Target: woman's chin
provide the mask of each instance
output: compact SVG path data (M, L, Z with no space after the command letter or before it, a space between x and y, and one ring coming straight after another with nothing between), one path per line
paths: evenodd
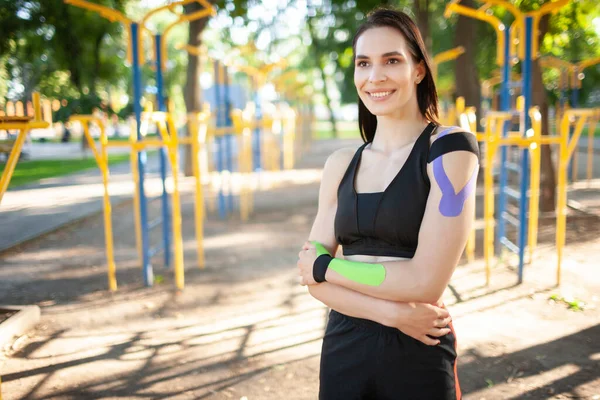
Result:
M370 113L378 117L388 117L393 115L398 112L398 108L396 107L376 107L378 106L369 108Z

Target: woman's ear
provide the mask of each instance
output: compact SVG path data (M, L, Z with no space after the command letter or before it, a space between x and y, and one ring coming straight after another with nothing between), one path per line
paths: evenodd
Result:
M415 83L418 84L424 79L427 73L425 66L425 64L423 60L421 60L417 65L416 67L417 75L415 79Z

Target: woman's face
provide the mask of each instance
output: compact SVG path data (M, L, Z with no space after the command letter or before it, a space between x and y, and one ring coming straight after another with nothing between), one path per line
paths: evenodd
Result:
M403 35L398 31L390 27L379 27L369 29L362 33L356 42L354 82L360 98L371 113L377 116L389 116L400 115L410 101L416 101L416 91L417 83L423 79L425 69L422 63L415 63Z

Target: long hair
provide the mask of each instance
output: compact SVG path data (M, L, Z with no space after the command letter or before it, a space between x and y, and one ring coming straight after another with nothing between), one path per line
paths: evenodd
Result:
M428 120L439 124L438 119L438 98L432 74L431 63L424 42L416 24L405 12L384 8L379 8L368 14L366 20L358 29L353 40L353 52L356 57L356 43L361 34L369 29L379 27L390 27L399 31L407 42L411 55L415 63L423 62L426 72L425 76L417 86L417 100L420 113ZM361 136L365 142L372 142L377 126L377 118L367 108L359 97L358 102L359 112L358 119Z

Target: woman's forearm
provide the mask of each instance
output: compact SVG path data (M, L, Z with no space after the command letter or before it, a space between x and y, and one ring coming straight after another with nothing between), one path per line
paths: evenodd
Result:
M349 316L371 320L387 326L397 327L401 319L406 317L409 308L407 304L393 302L388 300L377 299L343 287L326 282L316 285L308 286L309 291L312 296L334 310Z

